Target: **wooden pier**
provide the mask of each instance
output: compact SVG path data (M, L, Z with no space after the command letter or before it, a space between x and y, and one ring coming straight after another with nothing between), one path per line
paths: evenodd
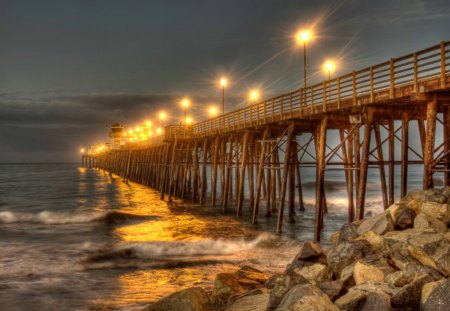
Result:
M433 174L443 174L445 185L450 186L450 42L443 42L427 49L400 57L317 84L275 97L190 126L166 126L162 136L147 142L126 144L121 148L96 155L91 165L120 176L126 181L130 180L159 190L163 199L171 200L176 197L214 206L220 205L224 213L233 210L239 217L245 209L255 225L259 217L277 215L276 231L281 233L284 221L294 222L295 209L304 210L301 167L314 167L316 174L315 240L319 242L327 207L325 188L326 172L330 170L343 170L348 196L348 221L363 219L364 215L368 169L378 170L384 209L394 202L395 184L400 184L400 196L406 195L408 187L408 165L423 165L423 189L433 187ZM394 178L395 166L400 166L402 179L398 182ZM417 132L413 133L409 126L416 122ZM409 138L416 136L419 148Z

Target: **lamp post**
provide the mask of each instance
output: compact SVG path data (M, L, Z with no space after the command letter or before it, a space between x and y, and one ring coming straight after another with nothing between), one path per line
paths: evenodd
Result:
M249 94L249 98L252 102L252 104L255 104L258 98L259 98L259 94L258 90L251 90Z
M214 117L217 116L218 112L218 110L216 106L210 106L208 110L208 113L210 117Z
M159 118L161 122L161 128L165 127L164 126L164 120L165 120L167 116L165 112L163 111L162 110L159 114Z
M224 114L225 106L225 88L227 84L227 82L228 82L226 78L221 78L220 81L220 85L222 89L222 114Z
M309 30L300 30L297 34L296 38L298 43L303 45L304 54L303 65L303 72L304 88L308 87L307 86L307 44L312 38L312 32Z
M335 70L336 66L335 62L331 60L328 60L324 63L323 67L324 71L328 74L328 81L330 81L331 77L331 73Z
M187 119L187 109L189 105L189 100L187 99L183 99L181 102L181 104L184 109L184 122L186 126L187 122L186 124Z

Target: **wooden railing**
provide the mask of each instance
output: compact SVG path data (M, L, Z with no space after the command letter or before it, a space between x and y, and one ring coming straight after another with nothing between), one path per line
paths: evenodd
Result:
M301 88L292 92L280 95L208 120L195 124L193 130L194 137L199 137L241 129L282 120L306 116L337 110L354 106L363 105L402 98L418 93L449 87L448 74L450 70L450 42L448 41L423 50L387 61L383 63L360 70L305 88Z

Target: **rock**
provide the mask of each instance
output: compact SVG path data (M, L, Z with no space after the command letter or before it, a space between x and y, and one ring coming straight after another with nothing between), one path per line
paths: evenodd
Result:
M260 271L252 267L248 266L243 266L236 272L237 276L241 279L246 279L254 281L261 284L262 285L267 281L268 277L269 276Z
M370 283L364 283L360 285L357 285L349 289L349 292L353 291L357 291L365 293L375 293L380 292L390 295L388 296L392 296L398 289L389 285L388 283L382 282L374 282Z
M319 264L314 264L310 266L306 266L301 268L297 268L293 271L303 277L315 285L315 284L323 282L332 280L333 276L333 271L327 266L323 264L317 263Z
M337 307L342 311L360 311L363 306L365 302L366 296L366 294L358 291L352 291L339 298L334 302Z
M267 311L267 306L269 299L269 293L267 290L257 289L244 294L240 296L235 298L231 304L226 309L226 311Z
M408 241L407 248L410 254L423 265L429 267L438 271L445 276L450 276L450 242L445 238L443 234L437 233L426 233L419 236L411 237Z
M445 187L442 191L442 195L447 196L445 197L450 198L450 186Z
M327 256L327 262L328 266L332 269L335 275L339 277L342 270L346 267L350 265L354 262L364 257L372 252L372 247L367 241L363 240L357 241L344 242L332 248L329 252Z
M426 311L445 311L450 310L450 279L439 281L425 284L422 290L422 294L420 304L421 310Z
M398 287L402 287L413 281L417 277L421 275L427 275L432 279L429 281L434 281L438 280L442 278L441 274L435 270L419 264L409 264L405 269L398 271L393 272L385 277L385 282L393 286Z
M441 204L443 204L447 202L447 197L443 195L438 194L435 194L431 195L427 195L425 196L425 200L428 202L433 202Z
M340 228L337 244L340 244L344 242L348 242L352 241L358 237L357 229L362 222L363 221L358 221L346 224L345 224Z
M375 282L383 282L384 280L384 273L378 267L371 265L365 263L361 261L358 261L355 265L354 269L354 273L353 275L355 282L356 286L364 283Z
M337 311L339 310L330 300L327 295L322 292L318 288L313 285L309 284L303 285L297 285L290 289L288 293L285 296L276 310L279 311L315 311L319 310L324 311Z
M235 273L220 273L216 275L216 277L211 296L211 300L213 304L222 304L226 303L229 297L236 294L244 292L245 288L238 282L239 278Z
M380 235L382 235L386 233L394 230L394 223L392 218L390 212L385 212L381 214L368 219L364 220L357 230L358 235L362 235L368 231L372 231Z
M372 231L369 231L365 233L357 238L356 240L364 240L370 243L370 244L375 252L377 252L381 250L383 246L383 237Z
M343 282L339 280L335 280L335 281L324 282L317 285L318 288L329 297L332 302L342 295L345 290L344 282Z
M419 229L417 230L426 229L431 229L435 231L436 232L444 232L447 230L447 226L441 221L431 216L424 213L419 213L421 214L417 215L414 221L414 229Z
M222 304L226 303L231 296L263 286L267 280L268 276L260 271L248 266L244 266L234 273L221 273L217 274L211 296L211 301L215 304Z
M330 236L330 240L332 245L335 246L338 244L340 233L339 231L335 231L337 232L333 232Z
M352 264L344 268L341 272L340 277L340 281L342 281L347 287L351 287L355 285L355 282L353 276L354 271L355 263Z
M267 288L271 289L269 299L267 306L267 310L275 310L287 292L294 286L301 284L309 283L305 278L295 273L291 274L274 275L267 281L266 286Z
M316 259L317 257L321 257L324 255L324 251L322 249L319 245L312 242L306 241L301 244L300 249L296 256L293 260L307 260Z
M419 305L421 297L422 289L425 284L433 280L431 277L425 274L421 274L415 278L409 283L405 285L398 291L394 293L391 299L393 306L400 307L404 308L409 307L414 307Z
M403 230L408 228L412 228L414 224L414 220L416 216L417 215L415 210L411 208L407 207L403 207L405 208L400 208L395 212L394 221L395 228L399 230Z
M209 298L206 292L202 288L198 287L194 287L183 290L174 293L161 299L152 305L146 307L142 311L165 311L169 310L176 311L212 311L213 309Z
M426 202L422 204L421 209L422 212L437 219L441 221L447 226L450 222L450 208L448 204L442 204L434 202Z
M385 311L392 310L391 305L391 299L389 295L385 293L381 292L371 292L366 295L366 298L363 306L360 311L375 311L373 310L381 311Z

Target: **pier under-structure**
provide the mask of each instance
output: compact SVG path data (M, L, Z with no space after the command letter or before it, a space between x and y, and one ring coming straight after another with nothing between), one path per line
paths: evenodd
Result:
M423 165L423 189L433 187L433 175L441 174L445 185L450 186L450 42L443 42L427 49L403 56L308 87L295 90L193 125L170 125L165 127L163 135L146 142L129 143L118 149L94 155L93 166L120 176L126 181L137 182L159 190L162 198L170 201L174 197L214 206L221 206L224 212L234 211L236 215L249 214L253 224L261 217L277 216L276 232L282 233L284 221L294 222L297 209L304 210L301 167L315 167L316 193L314 236L318 242L324 225L324 216L328 211L325 187L326 171L340 169L345 177L348 200L348 222L363 219L364 215L368 169L377 169L380 180L380 187L384 210L395 201L395 167L400 165L400 196L404 196L408 188L408 165ZM414 134L418 145L410 141Z

